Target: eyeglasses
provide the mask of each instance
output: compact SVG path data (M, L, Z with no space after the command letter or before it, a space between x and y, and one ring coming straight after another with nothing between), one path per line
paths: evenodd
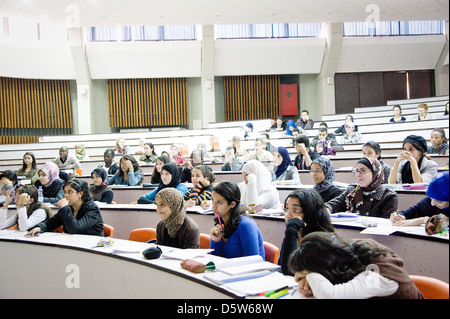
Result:
M297 215L301 213L303 211L299 209L295 209L283 208L283 210L284 214L293 213L291 214Z
M359 175L363 175L367 173L369 171L365 169L364 168L360 169L359 170L354 168L353 170L352 168L352 172L356 175L361 174Z
M323 172L319 170L318 170L310 170L310 173L313 174L319 174Z

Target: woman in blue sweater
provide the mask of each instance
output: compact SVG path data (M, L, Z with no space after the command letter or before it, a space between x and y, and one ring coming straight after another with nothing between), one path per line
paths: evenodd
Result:
M244 209L240 205L240 191L238 186L234 183L225 180L214 187L212 193L212 207L217 217L215 219L215 226L210 230L211 242L212 254L227 258L231 258L255 255L260 255L264 260L265 257L262 234L254 220L247 216Z
M153 204L155 200L156 194L161 190L168 187L175 188L183 195L189 190L186 185L181 183L181 172L177 165L173 163L168 163L163 166L160 174L161 178L161 182L158 187L151 192L139 198L137 202L139 204Z

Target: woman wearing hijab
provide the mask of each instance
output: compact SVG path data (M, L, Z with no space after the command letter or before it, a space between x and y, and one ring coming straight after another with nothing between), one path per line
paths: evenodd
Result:
M244 138L252 138L253 136L253 124L251 123L247 123L245 127L244 128Z
M272 184L295 185L301 185L300 178L297 168L293 164L288 151L285 147L280 146L273 154L273 161L274 165L272 168Z
M334 184L336 179L335 170L333 165L330 159L326 157L319 157L312 162L310 173L314 182L314 186L313 189L320 195L325 203L332 199L342 194L343 190L335 185Z
M348 211L352 213L360 214L362 216L369 216L389 218L391 213L397 211L398 201L396 192L382 183L384 179L384 175L382 167L378 160L371 158L363 158L357 162L355 171L358 184L350 184L342 194L326 203L330 213L335 213Z
M200 247L200 231L198 225L193 219L186 215L186 205L182 194L174 188L164 188L156 195L155 199L156 209L161 219L156 228L156 234L157 244L172 247L184 249L192 248L196 249Z
M166 164L170 163L170 158L164 155L161 155L156 159L155 166L152 173L151 178L151 184L160 184L161 182L161 175L162 167Z
M81 161L89 160L89 156L86 153L85 147L84 144L79 144L75 145L75 154L77 159Z
M162 189L172 187L170 188L175 188L183 195L189 190L185 185L181 183L181 174L180 170L176 165L172 163L168 163L163 166L161 172L161 182L157 188L151 192L143 196L138 200L138 204L151 204L155 202L155 197Z
M286 135L289 136L293 136L292 132L294 129L298 129L297 125L296 125L295 121L291 120L289 120L286 124Z
M91 174L93 181L89 189L94 201L103 202L109 204L112 202L114 194L110 187L108 183L108 178L107 174L105 170L101 168L95 168Z
M64 197L64 192L63 188L64 182L63 180L59 178L59 167L55 163L51 162L47 162L40 169L38 173L39 179L35 182L35 186L39 189L40 186L42 186L44 199L44 202L54 204Z
M346 132L345 125L349 123L353 123L354 127L354 132L358 132L358 126L354 124L354 119L352 115L347 115L345 119L345 123L342 126L335 130L334 134L339 135L346 134Z
M421 225L427 221L429 217L434 215L443 214L450 218L449 209L449 172L447 171L439 174L432 180L428 186L426 193L427 196L415 205L403 211L392 213L390 217L395 226L417 226Z
M403 152L399 154L393 166L388 180L389 184L394 184L429 183L438 172L438 166L436 162L432 161L428 155L426 154L427 146L426 140L421 136L413 135L408 135L403 142Z
M250 160L243 166L242 170L244 177L244 182L240 183L239 187L241 194L241 203L245 206L252 204L260 204L267 209L277 209L281 208L278 191L271 183L272 180L270 171L258 160Z

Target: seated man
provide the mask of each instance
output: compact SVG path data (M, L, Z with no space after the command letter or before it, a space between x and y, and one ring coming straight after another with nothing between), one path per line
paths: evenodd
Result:
M73 172L66 172L69 173L70 178L77 176L76 171L76 169L81 169L81 167L80 163L76 157L68 154L68 147L64 145L60 148L59 152L59 156L52 160L59 167L60 171L71 170L73 170Z
M300 170L310 170L312 162L321 155L309 149L309 145L310 145L308 137L304 135L300 135L295 138L295 147L298 153L294 160L294 165Z
M240 158L236 157L237 155L237 151L235 147L233 146L228 146L225 151L225 162L220 170L225 171L241 171L244 164L244 161Z
M309 113L307 110L303 110L301 113L301 117L297 120L296 125L301 128L305 130L308 129L312 129L314 125L314 121L310 118Z
M263 145L264 149L268 151L272 154L277 150L277 147L270 143L270 137L268 133L262 133L260 137L263 142Z
M249 153L247 159L248 161L254 159L261 161L271 161L273 160L273 156L270 152L266 151L263 147L264 143L261 138L257 138L255 141L255 150Z
M316 148L318 143L320 142L324 144L326 144L323 142L326 142L327 148L331 150L334 154L333 155L337 152L335 151L340 151L344 150L343 146L340 145L336 140L329 137L327 129L322 127L323 128L319 128L317 136L313 138L310 145L310 149L314 151Z

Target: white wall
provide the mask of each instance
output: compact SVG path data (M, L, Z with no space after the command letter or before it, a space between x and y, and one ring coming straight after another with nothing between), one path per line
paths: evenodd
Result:
M360 38L345 38L344 37L336 73L389 71L404 70L413 70L434 69L445 45L446 41L445 35L435 35L433 36L386 37Z
M86 44L86 51L91 77L93 79L147 78L201 77L201 41L180 41L178 42L133 42L111 43L93 43L91 42Z
M215 55L215 76L250 75L289 74L305 74L320 73L326 42L324 38L309 38L307 39L263 39L241 40L216 40Z

